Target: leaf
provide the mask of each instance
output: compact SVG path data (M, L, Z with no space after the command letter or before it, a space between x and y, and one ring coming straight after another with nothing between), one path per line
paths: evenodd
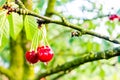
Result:
M9 50L9 46L7 44L4 48L4 49L1 50L0 48L0 55L2 58L4 62L9 62L10 60L10 56L9 52L10 54Z
M108 26L113 28L114 30L115 26L115 23L110 21L106 21L108 22L104 23Z
M2 45L2 41L3 35L6 35L7 38L7 30L5 30L9 28L6 28L5 23L6 25L6 11L2 11L0 14L0 23L1 21L0 26L0 47Z
M118 61L120 64L120 56L118 56Z
M110 21L108 21L105 23L108 27L107 32L108 30L109 34L113 34L112 33L115 28L115 23Z
M101 79L104 79L105 75L105 72L102 67L100 67L100 71L99 76L100 74Z
M27 39L30 40L32 40L34 34L37 29L37 24L34 17L28 16L25 17L24 25Z
M0 6L2 6L6 1L7 0L0 0Z
M1 11L0 16L0 50L2 50L7 43L9 38L9 25L6 15L6 11Z
M90 72L92 73L96 70L97 66L94 62L91 62L91 67Z
M118 34L116 38L119 39L120 39L120 34Z
M96 27L96 25L91 21L85 21L83 25L83 27L84 27L90 30L91 29L95 29Z
M70 44L72 44L74 40L74 38L70 38L69 41Z
M9 24L8 19L6 19L3 29L3 34L4 34L6 38L9 38Z
M38 29L37 29L33 37L31 46L31 50L36 50L39 44L41 39L42 39L42 31Z
M39 8L35 8L34 11L35 13L40 14Z
M6 38L4 34L3 34L1 42L2 42L1 46L0 47L0 51L4 49L9 42L9 38Z
M41 9L44 5L45 1L46 0L39 0L38 4L39 3L37 6L37 7Z
M106 41L104 40L103 41L102 39L103 49L109 49L112 45Z
M89 25L89 29L95 29L96 26L95 25L92 21L88 21Z
M8 17L9 22L10 26L10 35L15 41L17 37L21 31L23 27L23 20L22 16L18 15L20 14L15 13L11 13Z
M6 15L3 15L7 12L4 11L0 13L0 36L1 34L0 39L2 39L3 33L4 23L5 25L6 19Z

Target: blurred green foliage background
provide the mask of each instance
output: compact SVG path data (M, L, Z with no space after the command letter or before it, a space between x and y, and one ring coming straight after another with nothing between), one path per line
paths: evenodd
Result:
M50 45L54 51L54 59L46 66L42 63L38 63L33 66L35 66L35 70L34 68L36 74L40 72L43 72L47 69L45 68L50 68L54 67L58 65L64 64L66 62L73 60L79 56L82 56L88 53L89 52L95 52L102 51L117 46L119 46L109 42L102 39L97 38L89 35L85 35L77 37L71 37L71 32L75 31L74 30L69 28L64 27L60 25L54 24L49 24L47 30L47 38ZM55 9L66 17L69 22L79 25L85 29L98 32L98 33L107 35L111 37L111 38L115 38L119 40L120 36L119 34L120 32L120 23L118 20L112 21L109 20L107 16L101 18L100 16L114 14L112 13L120 15L119 14L119 8L115 9L117 8L112 7L112 4L110 9L107 9L104 4L100 3L99 3L95 0L56 0L56 2ZM118 57L115 57L108 60L104 60L96 61L84 64L73 70L67 74L64 75L59 78L58 80L119 80L120 78L120 64L118 60ZM10 48L9 43L9 39L6 39L2 38L4 39L0 48L0 65L7 67L9 67L10 56L9 51ZM48 0L33 0L33 7L34 11L44 16L48 1ZM28 18L31 24L36 25L38 24L32 21L34 20L31 21L32 18ZM48 77L47 78L47 79L51 79L58 75L56 73L55 75ZM28 35L28 39L31 40L31 38L33 35L33 34L28 32L28 34L31 34L31 36ZM5 0L1 0L0 3L0 7L4 2ZM60 19L56 16L52 16L52 18L56 19ZM2 75L0 75L0 80L2 80ZM105 8L108 11L104 12ZM31 28L30 31L34 29L32 28ZM108 1L108 6L109 4L109 0ZM26 25L28 25L27 22ZM73 8L70 7L72 6ZM74 10L79 10L77 11ZM77 8L76 6L77 4Z

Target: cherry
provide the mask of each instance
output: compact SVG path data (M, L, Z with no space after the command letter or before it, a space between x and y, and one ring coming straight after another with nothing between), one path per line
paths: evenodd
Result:
M38 57L41 62L46 62L50 61L53 57L53 53L52 49L48 46L42 46L37 48Z
M25 55L26 59L28 62L33 64L37 62L38 62L38 57L37 53L34 52L36 51L27 51Z
M115 14L113 14L109 16L109 20L113 20L112 21L117 18L119 18L119 16Z

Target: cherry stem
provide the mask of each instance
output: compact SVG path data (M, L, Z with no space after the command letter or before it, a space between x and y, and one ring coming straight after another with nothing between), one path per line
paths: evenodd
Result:
M30 46L30 51L34 50L33 49L33 41L32 39L31 48ZM34 37L33 38L34 40Z
M36 40L37 36L36 34L38 34L38 31L36 31L33 37L31 45L30 51L34 49L34 46L36 49L34 42L38 41Z
M44 62L44 66L45 64L47 67L48 63L49 62Z
M37 39L36 50L39 44L39 40L40 34L40 30L38 29L37 37L38 37Z
M50 46L46 38L45 31L43 31L44 28L46 31L45 25L43 29L42 28L43 39L44 41L45 39L45 43L49 46ZM46 32L46 34L47 34L47 33Z

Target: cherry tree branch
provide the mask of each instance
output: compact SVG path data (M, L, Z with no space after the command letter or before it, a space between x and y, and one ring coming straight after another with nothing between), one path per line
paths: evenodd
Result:
M59 66L54 67L56 68L52 68L48 70L47 70L44 72L39 74L37 78L35 79L38 80L43 77L45 77L49 75L49 76L56 73L61 72L66 72L67 71L68 72L81 65L85 63L99 60L113 58L111 57L119 56L120 54L120 47L116 47L116 48L111 49L99 52L91 53L86 54L82 56L80 56L76 59L75 59L72 61L66 63Z
M39 15L33 12L26 9L25 8L23 3L19 0L14 0L16 1L16 5L17 4L22 8L19 8L12 11L20 14L23 15L28 15L36 17L43 20L47 23L53 23L65 26L66 27L67 27L80 31L81 34L83 35L87 34L93 36L103 39L104 39L111 42L118 44L120 44L120 41L119 41L115 39L111 39L110 37L103 35L100 34L92 31L87 30L77 25L73 24L68 21L67 20L66 18L58 14L61 18L63 20L55 20L48 17Z
M26 9L25 6L21 1L22 0L15 0L15 3L19 5L20 8Z
M110 37L103 35L100 34L95 32L84 29L77 25L73 24L69 22L63 17L62 18L64 19L60 20L54 20L48 17L39 15L35 13L28 10L24 10L22 13L21 9L18 9L14 12L24 15L28 15L36 17L40 19L42 19L47 23L53 23L65 26L66 27L67 27L80 31L82 34L83 35L87 34L90 35L100 38L104 39L111 42L118 44L120 44L120 42L119 41L115 39L111 39Z

